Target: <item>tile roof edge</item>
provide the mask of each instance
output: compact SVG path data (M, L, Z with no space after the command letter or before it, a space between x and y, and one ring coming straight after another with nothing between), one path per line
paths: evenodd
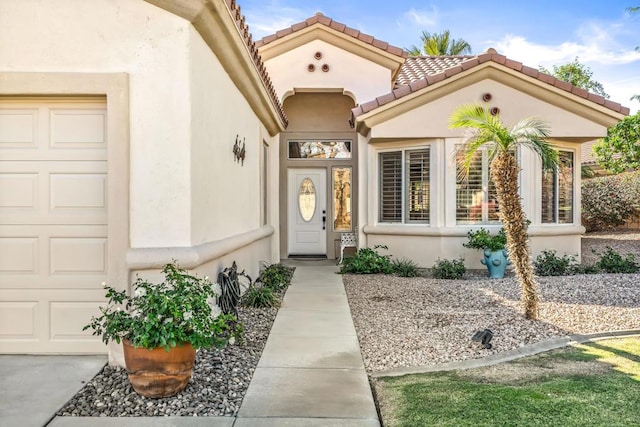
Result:
M371 35L365 34L356 29L349 27L326 16L321 13L315 13L317 14L305 20L294 24L287 28L279 30L274 34L266 36L254 43L259 48L284 37L286 37L312 25L320 24L367 44L393 55L406 59L410 55L404 49L394 46L384 41L377 39Z
M249 28L245 21L245 17L241 12L241 7L237 4L236 0L224 0L229 10L237 29L247 48L250 55L251 59L255 66L258 74L263 83L266 90L281 120L286 128L288 124L288 119L281 103L279 100L272 82L265 65L258 51L257 43L253 41Z
M406 85L402 85L391 92L377 97L374 101L367 102L351 110L356 117L387 104L410 95L438 82L442 81L459 74L473 69L483 63L492 62L508 68L569 93L623 115L629 115L630 109L615 102L577 87L570 83L559 80L554 77L524 65L520 62L512 60L505 56L497 53L492 48L487 52L469 58L477 60L473 66L463 67L459 64L448 68L444 71L413 81ZM400 94L393 92L407 85L410 89ZM368 108L375 101L379 105L374 108ZM361 108L364 104L368 107ZM545 76L540 79L540 75Z

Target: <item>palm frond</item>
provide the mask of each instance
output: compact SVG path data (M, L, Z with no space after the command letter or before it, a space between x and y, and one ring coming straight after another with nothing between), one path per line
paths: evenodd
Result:
M534 151L540 158L542 162L543 169L548 170L554 170L558 168L559 164L558 152L548 143L547 138L550 133L550 129L547 123L537 118L531 117L527 117L515 124L511 129L511 133L514 137L516 144L527 147Z

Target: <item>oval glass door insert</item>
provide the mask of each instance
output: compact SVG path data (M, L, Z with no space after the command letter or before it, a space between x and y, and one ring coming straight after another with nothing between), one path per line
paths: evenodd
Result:
M313 218L316 208L316 190L312 180L307 177L302 182L300 186L298 199L299 206L299 210L302 218L305 222L309 222Z

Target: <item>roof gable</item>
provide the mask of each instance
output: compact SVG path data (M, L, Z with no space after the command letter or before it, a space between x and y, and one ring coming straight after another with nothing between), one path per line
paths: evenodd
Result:
M335 21L319 13L314 16L255 42L259 49L262 59L266 61L314 40L318 39L334 45L354 54L359 55L391 70L394 80L408 54L402 49L368 35Z
M606 114L616 117L616 121L629 114L629 108L598 95L594 94L563 81L499 54L494 49L490 49L485 53L472 57L464 57L460 60L451 60L452 57L410 57L398 76L398 82L401 76L407 84L397 85L396 89L371 101L362 104L352 109L352 123L374 116L382 110L388 110L415 98L426 92L433 91L477 73L481 75L483 70L490 68L500 70L520 80L519 89L529 92L535 96L538 89L549 89L554 95L547 95L548 101L554 96L568 97L585 104L592 108L601 110ZM446 68L442 67L447 64L447 60L451 65ZM428 64L419 65L418 60ZM527 82L534 83L527 86ZM538 94L545 94L541 90Z

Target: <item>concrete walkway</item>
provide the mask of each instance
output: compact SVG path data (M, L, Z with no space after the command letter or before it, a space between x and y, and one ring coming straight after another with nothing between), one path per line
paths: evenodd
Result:
M269 336L264 350L237 417L54 417L56 411L102 368L107 358L102 356L0 356L0 426L53 426L57 427L104 426L214 426L218 427L279 426L313 427L328 426L379 427L379 423L374 402L364 367L341 276L336 274L337 266L316 262L311 264L298 262L292 284L287 291Z
M375 405L362 359L341 276L336 274L337 268L333 266L298 266L292 282L286 294L271 331L263 353L239 412L235 426L379 426Z

